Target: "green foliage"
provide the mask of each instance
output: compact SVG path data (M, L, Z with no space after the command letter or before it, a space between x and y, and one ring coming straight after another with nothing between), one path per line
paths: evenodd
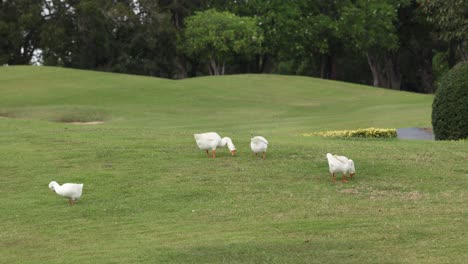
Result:
M339 22L340 35L347 37L349 41L346 44L357 50L366 51L379 49L388 50L394 50L399 46L396 25L398 8L408 3L408 0L397 1L359 0L351 4L344 5L341 10Z
M449 71L443 78L437 91L434 99L432 113L432 124L436 140L454 140L468 138L468 63L460 63Z
M450 42L449 63L452 67L457 59L468 60L466 44L467 23L464 14L467 5L467 1L421 1L419 6L416 1L404 0L341 0L337 1L283 0L238 0L234 1L214 0L141 0L137 1L125 0L112 1L98 0L9 0L0 2L0 64L25 64L30 62L34 51L42 50L44 65L50 65L147 75L171 78L181 78L207 73L204 67L208 65L211 74L222 74L225 70L231 73L264 72L286 73L366 83L373 77L375 86L399 88L422 92L434 92L431 59L433 50L441 48L440 44L433 41L434 35L440 35ZM201 25L184 19L197 13L198 19L207 22ZM201 30L184 29L190 22ZM431 24L421 15L422 11L426 12ZM201 18L205 12L213 17L209 19ZM214 9L230 13L214 14ZM422 16L426 24L419 23Z
M443 0L432 0L428 1L422 0L418 0L421 9L427 15L427 20L435 26L434 32L435 32L439 39L448 42L448 58L449 66L452 67L456 64L456 61L468 61L468 1L464 0L453 0L449 1Z
M193 57L198 57L203 59L210 63L211 73L217 75L222 74L224 70L224 66L226 61L236 55L241 56L248 56L253 54L258 51L263 40L263 37L257 25L256 19L248 17L239 17L229 12L220 12L213 9L201 12L198 12L193 16L186 19L185 24L186 27L184 31L181 45L184 52Z
M42 0L8 0L6 1L0 1L0 65L7 64L29 64L33 56L35 50L39 47L40 35L40 30L45 18L41 15L42 9Z
M314 133L310 134L310 133L303 134L303 136L310 136L317 135L325 137L332 137L355 138L397 138L397 133L396 129L371 128L364 128L366 129L347 130L329 131Z
M436 81L436 86L440 86L440 81L445 74L450 70L449 65L447 59L447 53L445 52L436 52L432 60L433 70L434 70L434 74Z
M467 16L468 8L468 1L464 0L418 0L421 7L427 15L427 19L434 24L440 29L439 36L446 41L452 40L461 41L466 41L468 38L468 20Z
M264 39L262 43L262 53L275 58L279 53L284 52L294 46L291 37L294 33L294 28L297 23L295 19L297 15L297 1L287 1L275 0L271 1L257 0L241 1L213 1L212 5L218 9L228 11L240 16L255 17L263 35Z
M171 20L171 13L162 11L160 6L152 1L138 1L138 8L134 7L135 1L117 1L113 2L105 1L67 1L54 0L52 4L47 6L48 17L41 34L44 60L44 65L61 65L69 67L92 69L167 77L172 78L176 71L174 63L176 54L176 31Z

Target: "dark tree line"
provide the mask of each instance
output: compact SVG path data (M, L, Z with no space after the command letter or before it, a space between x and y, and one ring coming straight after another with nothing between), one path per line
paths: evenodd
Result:
M48 65L146 75L176 79L218 73L274 73L303 75L361 83L382 87L428 93L434 92L438 78L459 61L468 61L468 54L466 41L468 33L468 1L462 0L339 0L333 1L309 0L115 0L4 0L0 2L0 64L30 64L34 56L40 52L41 64ZM205 38L199 41L195 39L210 35L208 29L216 30L216 23L234 32L223 34L221 43L211 49L213 39ZM248 41L244 34L241 42L238 30L245 30L256 36L254 41ZM201 28L197 30L197 17L202 21ZM233 50L220 46L224 42ZM235 23L229 26L222 23ZM212 13L202 13L208 10Z

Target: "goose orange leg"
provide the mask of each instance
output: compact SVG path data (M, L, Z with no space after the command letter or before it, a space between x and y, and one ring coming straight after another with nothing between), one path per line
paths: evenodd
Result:
M212 158L214 159L216 156L216 150L212 150Z
M206 153L209 158L209 150L206 150Z
M332 177L334 184L336 181L336 177L334 173L332 173Z
M264 160L266 157L266 153L264 152L263 151L262 159Z
M344 183L348 182L346 176L347 175L343 173L342 178L342 182Z

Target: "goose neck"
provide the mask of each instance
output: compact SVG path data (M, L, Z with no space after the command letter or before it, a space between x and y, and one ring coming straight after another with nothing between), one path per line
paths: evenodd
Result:
M54 183L54 190L57 194L61 194L63 193L63 189L62 186L57 183Z
M226 137L222 138L221 142L221 146L223 146L223 147L227 145L229 149L231 152L235 150L236 150L236 149L232 141L229 137Z

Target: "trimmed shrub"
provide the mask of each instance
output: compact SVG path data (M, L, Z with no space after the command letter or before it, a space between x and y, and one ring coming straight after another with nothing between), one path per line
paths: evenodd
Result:
M435 95L432 107L432 125L436 140L454 140L463 139L468 137L468 62L457 64L454 68L453 68L443 77Z
M350 137L371 138L393 138L397 137L397 133L396 129L369 128L352 130L328 131L315 133L303 134L303 136L312 136L316 135L326 137L342 137L346 138Z

